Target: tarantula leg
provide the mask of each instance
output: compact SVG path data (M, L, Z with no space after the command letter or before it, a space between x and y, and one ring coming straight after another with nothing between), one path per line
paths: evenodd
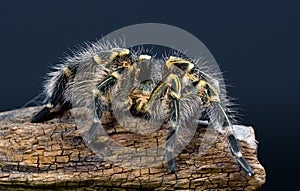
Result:
M67 66L66 66L61 70L56 79L54 87L55 87L50 97L48 97L48 102L45 107L32 117L31 122L33 123L37 123L45 121L51 118L51 110L56 107L60 102L61 106L58 110L64 110L70 108L70 103L65 103L63 99L63 93L66 87L66 85L70 78L73 78L77 70L78 66L78 64L71 64Z
M175 173L176 169L176 159L175 154L177 133L180 125L180 105L181 87L181 83L177 75L171 74L169 74L166 79L166 80L158 84L151 94L147 107L148 109L152 105L154 100L157 99L163 95L167 90L167 88L170 88L169 97L169 123L171 126L171 128L168 133L166 140L166 159L168 167L171 173Z
M217 103L220 108L222 112L225 117L227 124L228 125L226 129L228 132L228 137L229 147L232 154L236 159L241 168L250 176L251 176L255 173L254 172L252 168L245 158L242 155L238 141L236 138L232 125L228 117L220 103Z
M103 110L103 105L101 102L101 95L102 95L112 86L116 83L117 79L119 79L121 74L124 72L125 68L119 68L111 74L106 76L104 79L97 83L96 87L93 91L94 100L93 117L93 121L91 126L84 138L87 142L88 143L92 142L95 138L99 129L100 126L101 128L101 122Z
M33 123L37 123L45 121L49 118L50 111L52 107L49 107L47 106L42 109L36 114L32 117L30 122Z
M94 140L97 134L98 130L101 125L101 122L103 110L103 106L99 97L98 96L100 95L96 95L94 92L94 101L93 118L92 125L90 127L84 139L89 143L93 140Z
M238 163L244 171L248 173L249 176L251 176L255 173L254 172L252 168L243 156L242 156L238 142L234 134L229 134L228 137L228 139L230 147L231 152L233 156L235 156Z
M226 131L227 129L228 134L228 138L230 150L232 154L236 159L241 168L250 176L254 174L253 170L247 161L244 159L240 150L239 144L237 140L231 123L225 111L221 105L219 95L216 89L208 82L204 80L199 80L194 82L193 81L194 88L195 86L195 91L197 91L199 95L202 95L203 99L203 105L207 107L210 105L214 105L215 104L220 108L221 112L223 115L227 124Z

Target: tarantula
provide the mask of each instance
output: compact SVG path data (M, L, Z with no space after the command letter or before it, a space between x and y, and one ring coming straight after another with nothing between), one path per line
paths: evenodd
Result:
M101 122L104 107L112 106L114 110L120 111L128 109L135 116L148 119L152 116L166 117L170 128L166 138L166 152L165 154L168 168L173 174L176 170L174 152L175 148L176 134L183 123L196 113L199 113L202 119L208 119L210 123L215 124L224 121L221 125L228 133L228 139L230 150L240 166L248 175L252 176L254 172L250 165L243 157L230 120L225 109L229 99L222 94L222 87L218 87L217 80L203 71L196 61L192 61L177 55L170 56L165 59L155 59L148 55L141 55L126 48L122 48L114 45L95 44L72 57L68 57L61 66L58 66L56 71L50 74L50 77L45 86L47 98L45 107L32 117L31 122L36 123L46 121L54 110L65 110L70 108L72 103L76 103L85 105L89 104L93 106L93 122L90 129L96 129ZM79 69L82 70L88 70L92 74L90 78L82 80L85 83L76 82L75 78ZM75 95L71 94L76 85L79 92ZM145 79L138 82L136 79L144 76L142 75L148 75Z

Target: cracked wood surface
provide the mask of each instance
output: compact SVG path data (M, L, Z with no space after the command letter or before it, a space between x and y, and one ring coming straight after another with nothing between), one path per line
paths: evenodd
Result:
M257 159L256 145L254 137L254 132L251 127L239 126L238 137L247 140L240 143L243 154L254 169L255 173L254 177L249 177L241 170L236 161L231 155L227 143L226 136L218 135L213 144L206 152L200 155L195 154L201 143L200 138L204 136L206 128L198 128L192 140L187 146L176 158L177 171L176 175L168 173L163 152L156 160L147 162L155 164L150 167L133 169L113 162L103 160L100 156L94 154L85 144L74 122L70 118L68 113L44 123L34 124L28 122L33 113L37 111L40 107L33 107L0 113L0 189L13 190L17 188L29 190L43 189L68 190L190 190L259 190L265 181L265 171ZM102 125L115 129L112 138L128 148L148 147L152 145L165 140L166 130L159 130L153 135L146 137L116 130L120 125L112 118L110 113L105 113ZM147 123L138 125L147 127ZM249 132L246 136L244 132ZM141 137L145 141L140 141Z

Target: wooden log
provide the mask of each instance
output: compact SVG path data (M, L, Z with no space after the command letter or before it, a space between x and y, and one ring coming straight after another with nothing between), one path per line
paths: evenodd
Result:
M239 139L243 139L240 143L243 154L254 169L255 175L251 177L241 170L236 161L229 151L226 136L209 131L205 128L197 128L191 141L179 154L176 158L177 172L173 174L169 173L164 158L164 153L158 153L152 162L147 158L140 157L140 161L144 160L148 164L144 167L132 168L132 161L128 160L131 165L124 165L126 161L121 165L113 160L107 161L102 157L96 154L82 139L81 132L68 112L59 118L55 118L47 122L34 124L29 122L31 117L41 107L32 107L0 113L0 189L13 190L17 188L32 190L38 189L89 190L259 190L264 183L266 175L264 169L257 159L257 149L252 127L239 126L235 127ZM104 113L103 125L107 128L111 138L126 148L116 156L121 158L126 150L154 147L164 142L166 133L165 129L157 130L149 135L142 135L125 131L113 117L111 113ZM197 153L201 144L200 139L210 134L217 137L207 150L201 154ZM147 129L147 122L139 122L138 127ZM137 126L130 123L126 126ZM150 153L145 152L145 156Z

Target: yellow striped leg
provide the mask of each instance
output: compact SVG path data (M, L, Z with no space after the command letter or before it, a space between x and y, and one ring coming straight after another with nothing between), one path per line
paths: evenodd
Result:
M151 94L149 101L146 108L151 108L151 104L152 105L154 100L156 100L160 97L166 92L168 88L170 88L169 95L169 123L171 127L171 128L168 133L166 140L166 159L169 170L170 170L173 174L176 170L175 149L176 137L180 124L180 105L181 87L181 83L177 75L171 74L167 76L166 80L158 84Z

